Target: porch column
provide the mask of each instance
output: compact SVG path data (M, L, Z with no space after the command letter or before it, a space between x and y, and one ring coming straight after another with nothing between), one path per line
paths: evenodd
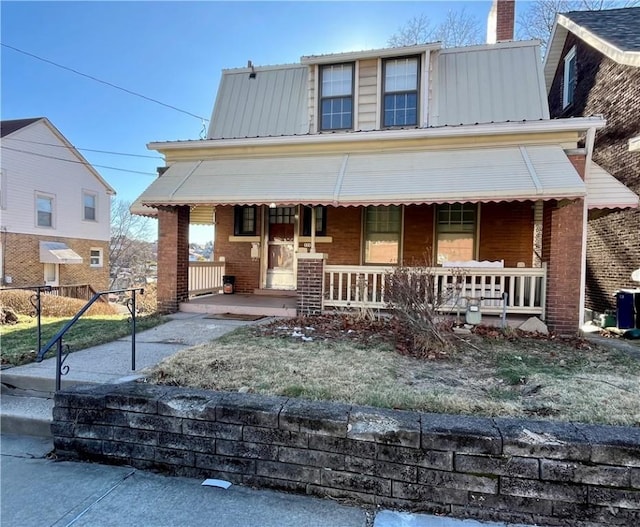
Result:
M576 335L580 327L582 273L583 235L584 209L584 199L578 199L569 203L557 202L544 202L542 258L547 264L546 315L546 322L550 329L561 335Z
M188 300L189 242L189 232L190 210L187 205L158 210L158 253L157 310L162 313L170 313L178 311L180 303Z
M327 255L322 253L297 253L297 315L301 316L318 315L322 313L322 303L324 272L324 266Z

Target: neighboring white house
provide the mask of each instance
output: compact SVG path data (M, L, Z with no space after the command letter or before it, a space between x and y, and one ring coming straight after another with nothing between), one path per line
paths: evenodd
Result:
M43 284L54 285L89 285L98 290L107 289L109 276L110 200L115 191L46 117L1 121L0 128L2 138L0 168L0 275L3 286L11 287Z

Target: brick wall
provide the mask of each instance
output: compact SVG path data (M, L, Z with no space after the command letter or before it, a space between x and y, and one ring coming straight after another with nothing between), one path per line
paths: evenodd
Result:
M628 140L640 132L640 68L621 65L608 58L570 33L567 38L560 62L549 93L550 112L553 117L587 116L601 113L607 120L606 128L597 132L593 160L600 165L635 192L640 194L640 152L628 152ZM627 209L589 221L587 241L587 268L586 307L601 312L614 308L616 290L623 287L638 287L630 279L631 272L640 266L640 209ZM577 55L577 82L574 104L562 109L563 58L575 44Z
M501 41L514 40L515 9L515 0L497 0L496 27L496 40Z
M404 216L403 264L408 265L424 265L432 263L433 255L433 244L434 212L435 206L431 205L410 205L405 207Z
M44 264L40 262L40 241L62 242L84 259L82 264L59 264L59 285L89 284L97 291L109 289L109 243L105 241L67 238L54 236L41 236L25 234L7 233L2 233L4 266L4 275L12 277L12 283L6 286L24 286L44 284ZM101 248L103 255L103 267L90 267L90 252L92 248Z
M533 245L534 211L532 202L512 202L508 203L483 203L480 210L480 236L479 259L489 261L504 259L504 267L516 267L519 262L524 262L527 267L532 267Z
M189 206L182 206L158 210L158 264L157 303L158 311L162 313L177 312L180 303L188 300L189 232Z
M318 252L313 254L298 254L297 283L297 314L301 316L318 315L322 313L322 301L324 273L324 262L327 256Z
M543 222L542 260L547 263L546 322L551 329L562 335L575 335L578 329L580 308L582 241L583 229L582 225L583 211L583 199L568 203L546 202L544 207Z
M52 428L57 459L89 460L196 478L222 478L234 483L351 500L368 505L424 511L464 518L566 527L627 526L640 525L640 429L512 419L470 417L387 410L332 403L131 383L127 384L77 387L56 394Z

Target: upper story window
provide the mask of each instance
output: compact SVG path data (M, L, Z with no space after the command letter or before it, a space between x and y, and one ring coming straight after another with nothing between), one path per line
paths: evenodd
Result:
M39 227L53 227L54 223L54 200L53 196L39 193L36 196L36 225Z
M383 127L403 126L413 126L418 124L418 109L419 61L418 56L385 60L384 65Z
M320 70L320 130L350 129L353 127L353 88L354 68L352 63L322 66Z
M97 212L97 196L95 193L87 192L83 192L83 220L95 221L97 218L96 210Z
M565 108L573 103L574 99L577 78L576 46L574 46L567 54L564 59L563 96L563 108Z

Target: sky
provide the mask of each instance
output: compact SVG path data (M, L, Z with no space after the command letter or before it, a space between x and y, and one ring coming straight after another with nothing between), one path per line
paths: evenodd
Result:
M410 19L425 13L437 25L449 10L462 10L477 17L485 29L491 1L399 1L315 2L183 1L40 2L3 0L0 4L0 67L1 79L0 114L3 120L46 116L83 155L116 190L117 198L133 202L156 177L156 167L165 165L159 153L146 149L148 142L199 139L211 115L222 69L244 67L249 59L257 66L299 62L300 56L386 47L388 38ZM12 47L175 107L169 108L92 80L6 47ZM213 239L212 227L192 228L189 241L203 243ZM137 157L91 152L86 149L150 156Z

